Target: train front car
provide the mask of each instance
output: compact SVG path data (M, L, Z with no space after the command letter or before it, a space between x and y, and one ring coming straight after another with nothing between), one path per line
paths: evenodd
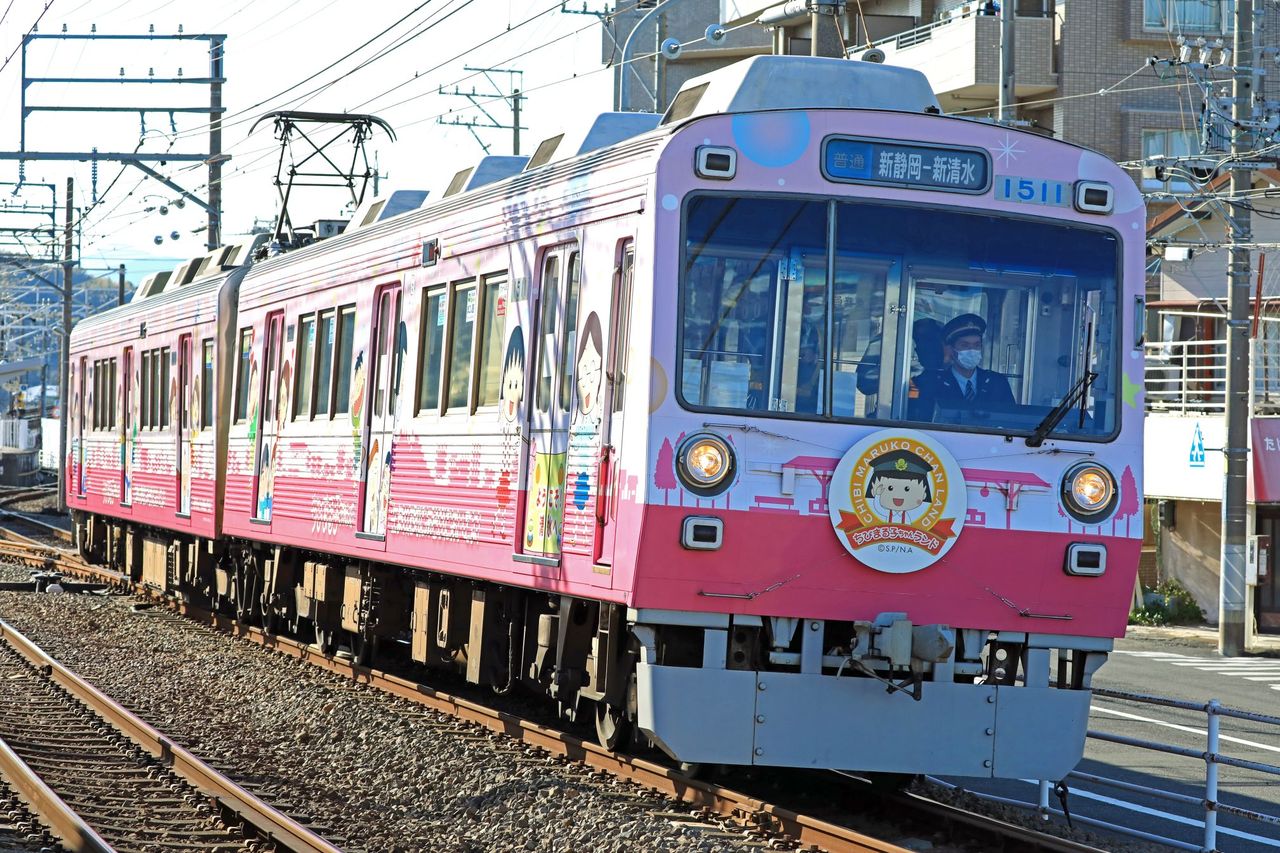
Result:
M637 673L638 723L649 736L682 761L1060 779L1082 756L1092 676L1124 629L1140 547L1142 201L1130 178L1101 155L1052 139L982 122L940 116L925 79L912 71L845 61L763 56L686 84L663 122L679 124L662 153L654 182L652 412L641 484L647 492L629 619L641 647Z

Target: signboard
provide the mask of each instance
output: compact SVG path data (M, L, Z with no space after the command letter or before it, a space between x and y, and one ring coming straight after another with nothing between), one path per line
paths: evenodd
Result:
M952 548L965 525L967 497L963 473L953 457L934 437L914 430L892 430L873 433L849 448L836 467L830 485L829 512L834 531L842 546L859 562L876 571L898 574L915 572L934 564Z
M908 188L982 194L990 185L991 170L987 152L977 149L935 146L926 144L832 136L824 140L822 165L824 176L833 181L894 186Z
M1260 503L1280 503L1280 418L1255 418L1251 419L1253 491L1253 501Z
M1224 459L1221 449L1225 443L1225 423L1221 415L1188 416L1165 416L1153 414L1146 417L1144 423L1144 493L1147 498L1183 499L1217 501L1222 500L1224 480ZM1280 478L1275 481L1280 488Z

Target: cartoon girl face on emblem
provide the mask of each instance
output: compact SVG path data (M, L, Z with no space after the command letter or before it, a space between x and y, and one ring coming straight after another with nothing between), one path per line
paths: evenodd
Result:
M868 482L867 491L875 500L878 514L891 523L911 523L923 514L920 507L931 502L932 498L928 478L934 467L916 454L907 450L896 450L881 456L872 463L872 474Z
M577 385L580 416L598 424L600 420L600 397L603 363L601 325L596 312L590 312L584 324L577 360Z
M517 325L513 331L507 347L502 370L500 390L500 405L501 417L505 422L514 423L518 417L524 389L525 352L522 329Z

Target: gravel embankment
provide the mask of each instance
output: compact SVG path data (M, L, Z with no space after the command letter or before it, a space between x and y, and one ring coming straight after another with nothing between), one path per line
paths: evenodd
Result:
M647 791L538 754L510 741L194 624L159 609L131 610L131 598L0 593L0 617L33 639L49 653L212 764L240 780L289 813L312 818L317 828L350 851L651 851L655 850L728 851L760 849L743 831L674 817L681 806ZM25 578L25 570L7 566L4 575Z

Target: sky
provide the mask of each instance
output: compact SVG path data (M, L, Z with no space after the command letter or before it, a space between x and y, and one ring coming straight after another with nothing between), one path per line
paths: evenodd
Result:
M396 141L377 131L368 148L381 177L381 192L397 188L429 189L437 196L457 170L473 164L485 152L470 131L438 120L488 120L465 99L444 94L458 89L483 95L509 90L509 75L470 73L463 66L522 70L522 154L569 123L611 108L612 76L601 60L601 28L596 16L564 13L558 0L202 0L0 0L0 151L20 151L22 38L38 25L38 35L120 35L225 33L223 150L232 158L223 168L223 243L240 242L257 220L273 220L278 206L275 179L279 148L269 119L250 132L256 118L276 110L372 113L394 128ZM208 106L207 84L115 83L116 78L200 78L209 74L208 42L200 40L132 40L39 38L29 42L25 54L27 78L111 78L111 83L35 82L26 87L26 106L156 107L154 113L33 111L27 115L24 150L46 152L122 151L207 153L208 115L166 112L164 108ZM75 178L74 204L82 223L80 262L86 269L113 269L123 262L132 281L205 252L205 212L189 202L179 210L176 192L131 166L100 160L95 171L90 162L32 161L25 164L22 192L9 196L20 177L17 160L0 160L0 201L47 206L55 186L60 225L66 177ZM296 226L320 218L344 218L345 190L309 191L293 219ZM170 161L152 167L195 195L205 198L208 174L204 165ZM491 154L512 154L511 130L478 129ZM510 105L494 98L486 106L500 123L510 124ZM603 11L603 0L585 0L586 9ZM584 0L570 0L569 8L583 9ZM337 131L316 133L321 140Z

